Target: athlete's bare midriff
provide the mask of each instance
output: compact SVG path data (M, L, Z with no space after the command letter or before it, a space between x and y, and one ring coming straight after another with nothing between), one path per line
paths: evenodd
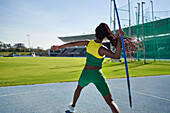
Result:
M89 70L100 69L102 68L100 67L94 66L86 65L85 64L85 69Z

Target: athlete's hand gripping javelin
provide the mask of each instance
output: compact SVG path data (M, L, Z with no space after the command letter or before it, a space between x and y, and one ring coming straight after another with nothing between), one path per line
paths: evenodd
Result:
M119 29L119 36L122 36L120 35L124 36L124 33L122 29Z

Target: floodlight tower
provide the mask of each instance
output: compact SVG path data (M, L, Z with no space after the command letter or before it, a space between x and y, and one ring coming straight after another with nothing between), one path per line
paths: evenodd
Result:
M154 20L153 7L153 2L154 1L150 0L151 4L152 12L152 17L153 29L154 41L154 49L157 50L155 46L156 45L155 38L155 31ZM156 61L155 56L156 58L156 52L154 50L154 63Z
M137 10L137 16L136 14L137 18L137 38L139 41L139 35L140 37L139 33L140 34L139 26L140 16L140 3L136 3L138 4L137 8L138 12ZM139 56L139 49L137 52L137 57L138 61L140 61ZM139 42L138 45L139 47Z
M152 21L154 21L154 17L153 6L153 2L154 1L150 0L152 9Z
M155 38L155 29L154 16L153 5L153 1L151 0L150 3L151 1L152 13L152 17L153 27L153 31L154 35L153 33L154 37L154 42L156 53L154 50L155 55L154 53L154 61L156 61L156 54L157 54L160 61L159 49L158 51L158 46L157 42Z
M28 34L27 33L28 39L29 51L30 53L30 38L28 38L32 35Z
M129 17L129 33L128 34L130 38L131 36L131 19L130 15L131 17L130 12L130 0L128 0L128 5Z
M146 2L142 2L142 21L143 33L143 44L144 56L144 63L142 64L146 64L145 51L145 43L144 30L144 19L143 10L143 6L145 3Z
M136 3L138 4L138 25L139 25L140 17L140 3ZM139 26L138 26L138 27L139 27Z
M112 25L113 27L113 34L116 34L116 21L115 8L113 4L113 0L110 0L110 28L112 31ZM113 26L112 24L113 22ZM112 11L113 11L113 12L112 13Z
M114 11L113 9L114 13L113 11L114 16L113 14L114 17L112 18L114 18L113 23L114 28L113 29L113 33L116 34L116 17L115 6L114 7Z
M135 14L136 12L136 28L137 40L138 38L138 33L139 35L138 30L138 16L137 12L138 8L137 10L138 7L134 7L136 10ZM139 62L139 49L138 51L139 47L138 46L137 53L137 58ZM139 45L139 44L138 43L138 45Z
M112 21L113 23L112 18L112 0L110 0L110 29L113 29L111 28L112 26Z
M135 10L136 21L136 25L138 25L138 21L137 14L137 8L139 7L134 7L136 11Z

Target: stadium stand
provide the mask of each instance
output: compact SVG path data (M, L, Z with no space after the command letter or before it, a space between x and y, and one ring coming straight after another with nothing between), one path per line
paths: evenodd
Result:
M49 56L57 56L72 57L85 57L86 55L86 47L84 46L79 46L75 47L69 47L61 49L57 51L51 52L53 51L49 50ZM70 42L74 40L75 41L80 41L82 40L82 36L77 36L76 38L74 37L69 36L71 37L67 38L69 37L62 38L61 37L62 41ZM110 43L106 41L102 44L105 46L109 49L110 49ZM90 39L91 35L89 35L85 38L85 36L83 36L84 40L89 38L86 38L89 37ZM93 37L92 37L91 40L95 38Z
M49 48L48 53L48 55L51 56L55 56L59 55L62 51L63 50L59 50L52 52Z
M86 48L87 47L84 46L76 48L74 52L73 51L74 56L86 56Z
M71 47L69 48L65 48L64 51L63 51L57 56L71 56L73 55L69 53L72 53L76 48L75 47Z
M59 39L65 42L79 41L88 40L86 39L91 40L95 39L95 35L93 34L88 34L86 35L73 36L59 37L58 36Z
M148 22L144 23L145 31L145 38L146 54L146 58L153 59L169 59L170 57L170 51L169 53L170 47L170 19L169 17L167 18L154 21L154 25L153 26L153 22ZM84 49L79 49L79 47L75 47L77 48L67 50L68 48L60 50L60 51L53 52L49 52L49 56L85 56L86 52L85 51L85 46ZM84 35L72 36L58 37L58 38L63 41L67 43L68 42L78 41L87 40L85 39L93 40L95 39L95 35L93 34L88 34ZM131 38L137 38L143 42L143 31L142 24L138 24L140 25L131 26ZM138 49L137 53L135 53L134 57L143 58L144 54L143 50L142 52L142 47L141 45ZM127 36L129 29L130 28L127 27L123 28L123 30L125 32L125 36ZM109 48L109 49L113 49L114 48L110 48L110 46L108 42L106 42L107 38L103 44ZM116 30L116 34L118 34L119 30Z
M73 56L78 57L82 57L86 56L86 47L84 46L81 46L77 47L72 47L61 49L57 51L53 52L50 50L49 51L49 56L63 56L67 57L66 56L70 57ZM72 36L61 37L57 37L64 42L68 43L69 42L79 41L88 40L93 40L95 39L95 35L93 34L88 34L84 35ZM108 42L104 42L103 44L110 49L110 43ZM105 41L107 40L106 38Z
M77 57L75 56L79 57L83 57L86 56L86 47L84 46L81 46L77 47L70 47L58 50L53 52L50 50L49 51L49 56L61 56L68 57L66 56L70 57L74 57L72 56Z

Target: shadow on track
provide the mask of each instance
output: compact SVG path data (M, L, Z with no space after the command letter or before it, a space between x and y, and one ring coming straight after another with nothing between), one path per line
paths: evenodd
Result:
M66 110L65 113L72 113L68 110Z

